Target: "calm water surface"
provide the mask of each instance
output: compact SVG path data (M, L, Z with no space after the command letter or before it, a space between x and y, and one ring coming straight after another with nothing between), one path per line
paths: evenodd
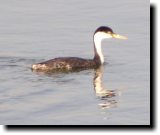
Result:
M150 72L150 49L149 45L150 39L149 29L150 25L149 16L149 1L143 0L121 0L112 2L111 0L103 0L99 1L95 0L90 1L82 0L72 0L68 1L64 0L34 0L30 1L22 0L0 0L0 69L1 74L0 79L0 124L90 124L121 125L125 124L130 125L142 124L143 125L150 124ZM110 26L114 32L127 36L128 40L111 39L103 41L103 51L106 63L104 66L96 70L87 70L79 72L69 73L60 73L52 74L34 73L29 69L32 64L60 56L74 56L86 58L93 58L93 33L97 27L102 25ZM105 94L99 96L98 91L105 91Z

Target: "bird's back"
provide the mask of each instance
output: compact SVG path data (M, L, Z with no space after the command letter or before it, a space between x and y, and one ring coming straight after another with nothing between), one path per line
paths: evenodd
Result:
M90 59L86 59L75 57L61 57L53 59L52 59L44 62L32 65L32 69L34 70L49 71L64 71L79 70L94 68L96 67L96 65L95 61Z

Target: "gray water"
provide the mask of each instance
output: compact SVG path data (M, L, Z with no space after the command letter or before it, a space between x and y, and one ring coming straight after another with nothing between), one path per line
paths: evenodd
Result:
M0 124L80 124L84 125L88 124L117 125L145 125L150 124L150 46L150 21L149 17L150 2L146 0L119 0L115 1L109 0L93 0L89 1L83 0L0 0L0 91ZM110 26L114 32L128 37L128 40L109 39L103 41L102 45L106 64L98 70L87 70L79 72L67 73L45 74L32 72L30 68L32 64L57 57L62 56L73 56L87 58L93 58L93 33L97 27L102 25ZM107 96L97 95L98 86L103 87Z

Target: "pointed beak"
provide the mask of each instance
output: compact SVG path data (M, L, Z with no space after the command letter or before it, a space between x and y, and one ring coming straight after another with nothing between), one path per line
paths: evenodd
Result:
M129 39L127 37L123 36L113 33L112 36L113 38L124 39Z

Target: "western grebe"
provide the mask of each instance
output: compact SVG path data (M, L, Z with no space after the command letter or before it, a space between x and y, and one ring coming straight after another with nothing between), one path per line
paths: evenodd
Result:
M91 69L99 67L101 64L102 66L104 62L104 58L101 47L101 43L103 39L111 38L128 39L124 36L122 36L115 33L113 31L111 28L104 26L100 26L102 27L97 28L95 32L94 33L93 37L94 45L94 58L92 59L86 59L75 57L60 57L56 58L43 62L35 64L32 65L32 70L37 71L71 71L78 70Z

